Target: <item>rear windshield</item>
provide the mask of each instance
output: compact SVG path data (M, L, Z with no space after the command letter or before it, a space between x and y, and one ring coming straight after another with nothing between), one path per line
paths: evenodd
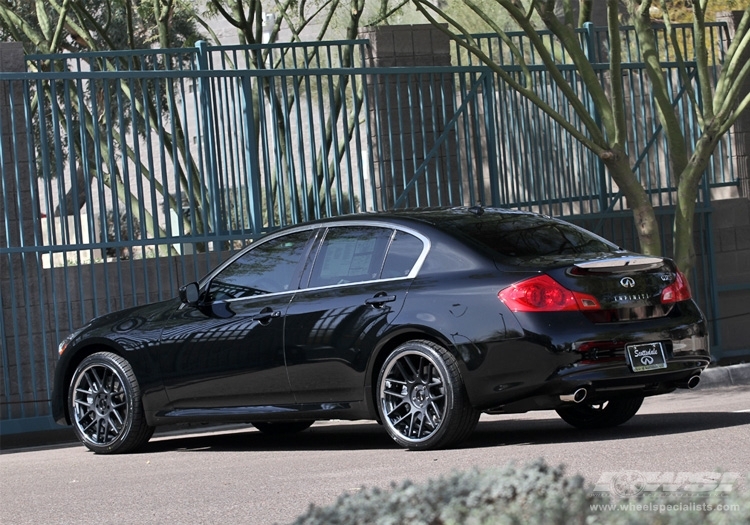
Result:
M451 217L443 226L458 232L478 243L506 257L526 259L553 256L609 252L618 251L618 247L595 234L571 224L542 216L499 212L486 212L480 216L469 214Z

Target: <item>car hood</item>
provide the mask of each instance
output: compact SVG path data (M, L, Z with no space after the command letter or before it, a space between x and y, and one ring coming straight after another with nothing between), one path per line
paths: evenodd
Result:
M68 346L75 346L85 339L96 338L104 338L117 341L122 344L126 340L133 337L136 332L145 332L160 331L163 324L181 304L179 299L168 300L141 306L137 306L113 312L94 318L83 327L71 334L67 339Z

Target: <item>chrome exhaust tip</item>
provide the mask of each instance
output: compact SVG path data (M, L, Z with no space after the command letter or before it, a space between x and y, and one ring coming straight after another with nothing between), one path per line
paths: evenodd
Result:
M564 394L559 396L559 399L564 402L581 403L587 396L588 392L586 388L580 388L571 394Z
M685 381L676 385L680 388L692 389L696 388L699 384L701 380L700 378L700 374L695 374Z

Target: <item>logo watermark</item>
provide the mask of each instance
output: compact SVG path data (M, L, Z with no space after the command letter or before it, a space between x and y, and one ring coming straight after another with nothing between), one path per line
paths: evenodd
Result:
M737 472L648 472L627 470L616 472L603 472L592 491L596 493L607 493L617 497L630 497L637 496L643 493L653 493L658 492L672 494L685 494L692 495L698 493L728 493L735 490L742 476Z
M628 470L627 471L607 472L602 473L591 492L601 496L608 495L615 500L608 504L592 504L592 510L603 511L649 512L655 513L690 512L731 512L741 510L738 504L723 504L724 497L738 489L743 478L740 472L652 472Z
M594 504L590 507L592 511L608 511L660 513L703 512L701 513L716 512L737 512L741 510L741 506L737 504L687 503L620 503L616 504Z

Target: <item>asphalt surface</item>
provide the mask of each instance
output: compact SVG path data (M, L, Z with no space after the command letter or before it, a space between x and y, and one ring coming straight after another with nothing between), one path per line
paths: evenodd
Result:
M612 483L614 479L658 478L656 491L673 494L674 488L658 488L669 480L682 488L681 496L689 503L695 500L690 487L674 481L728 474L733 481L728 490L746 492L750 486L750 431L750 386L725 385L650 397L634 418L618 428L584 431L569 427L552 410L483 417L476 430L459 448L414 453L399 448L375 422L320 422L302 433L288 436L269 436L249 427L158 435L139 453L110 456L94 455L78 444L19 449L0 454L0 523L18 525L97 523L118 525L222 523L240 523L265 525L290 523L311 505L332 505L341 494L377 487L383 490L408 479L417 484L454 472L524 464L543 458L549 465L564 465L567 475L581 474L589 484L611 491L621 487ZM710 517L712 523L741 523L728 513ZM655 515L645 515L642 523L659 521ZM692 514L690 523L709 522ZM733 369L729 381L741 380Z

